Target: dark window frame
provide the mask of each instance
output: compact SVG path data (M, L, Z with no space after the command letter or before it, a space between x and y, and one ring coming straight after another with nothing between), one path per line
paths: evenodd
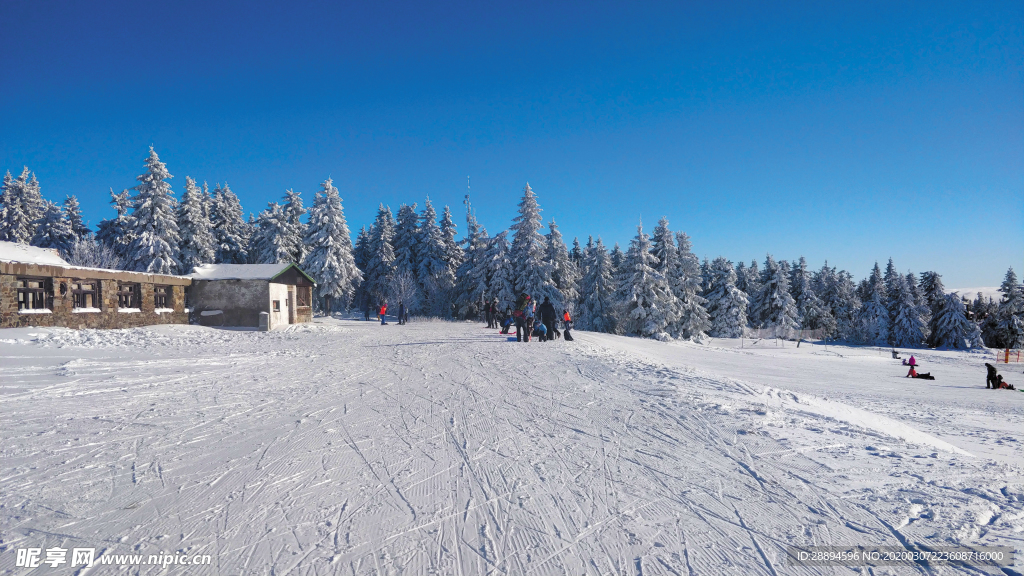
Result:
M117 287L118 289L118 305L119 309L141 309L141 284L128 282L119 282Z
M302 285L296 287L295 295L296 299L296 307L299 308L311 307L312 299L312 286L300 286Z
M99 300L99 280L78 279L70 280L73 305L73 309L92 308L100 309ZM91 296L92 304L91 306L84 305L86 296ZM82 286L92 286L92 289L87 289Z
M16 283L18 310L52 310L53 306L53 279L42 277L17 277ZM29 283L39 283L41 286L30 286ZM24 305L30 302L30 306Z
M272 303L272 310L275 312L279 312L281 311L280 300L273 300Z
M154 309L165 309L172 308L171 304L172 302L172 287L168 285L154 285Z

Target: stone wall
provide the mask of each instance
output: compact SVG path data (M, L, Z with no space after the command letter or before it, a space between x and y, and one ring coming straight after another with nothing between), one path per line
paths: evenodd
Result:
M49 326L76 328L127 328L158 324L188 324L188 317L184 309L185 285L171 285L171 307L175 311L156 314L154 306L154 288L156 284L152 282L139 282L141 312L121 312L118 307L118 280L113 278L95 280L84 273L80 276L52 276L52 304L50 313L19 313L17 305L17 280L20 275L0 273L0 327ZM71 283L78 278L95 281L98 285L99 312L75 312L73 306L73 296L70 289ZM42 277L37 269L23 276ZM63 296L60 291L62 283L65 288ZM135 279L130 276L126 276L130 281Z

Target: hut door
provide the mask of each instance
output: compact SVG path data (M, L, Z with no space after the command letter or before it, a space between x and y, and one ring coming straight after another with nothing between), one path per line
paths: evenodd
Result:
M288 309L288 324L296 324L295 296L295 286L288 286L288 297L287 301Z

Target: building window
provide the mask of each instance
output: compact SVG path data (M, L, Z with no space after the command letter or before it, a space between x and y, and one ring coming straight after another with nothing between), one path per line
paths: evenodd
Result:
M140 308L140 285L133 283L118 283L118 304L119 308L137 309Z
M163 309L170 308L171 296L171 288L168 286L154 286L154 305L156 309Z
M280 312L280 300L274 300L273 303L273 311L276 312Z
M296 307L311 307L311 298L312 288L304 286L297 286L296 291Z
M52 279L28 278L18 278L16 284L17 288L18 310L38 310L49 309L52 304Z
M73 306L76 309L89 308L99 308L99 304L97 294L97 281L92 281L76 280L71 283L71 289L73 300Z

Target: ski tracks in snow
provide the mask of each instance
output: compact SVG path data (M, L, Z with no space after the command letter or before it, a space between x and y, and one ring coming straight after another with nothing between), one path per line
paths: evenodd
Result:
M582 332L575 343L515 343L470 324L414 323L404 327L332 321L269 334L194 329L140 336L140 345L128 350L82 344L103 341L104 335L49 336L2 347L2 356L21 359L0 400L11 426L3 430L2 569L11 570L14 547L95 546L113 552L213 554L212 574L840 574L842 569L788 567L783 556L787 544L1019 544L1024 500L1019 469L935 450L815 414L767 403L756 385L660 365L610 348ZM931 568L935 573L977 573L963 566ZM928 568L910 564L900 573L926 573Z

